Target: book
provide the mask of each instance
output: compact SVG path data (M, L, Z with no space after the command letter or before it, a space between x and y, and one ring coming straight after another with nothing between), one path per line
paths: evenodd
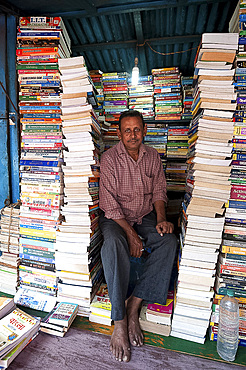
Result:
M1 342L0 357L4 356L23 340L32 330L38 331L40 325L39 321L30 315L24 312L18 308L15 308L12 312L7 315L0 320L0 330Z
M0 319L10 312L11 311L12 311L15 306L15 303L13 298L1 297L0 298Z
M171 327L170 325L166 325L153 322L147 320L146 315L147 307L148 306L144 305L141 307L139 319L140 326L142 330L157 334L159 335L168 336L170 335Z
M71 323L75 318L77 314L78 310L78 304L68 303L64 302L60 302L56 309L55 310L52 314L49 319L49 322L52 323L68 327L72 324Z
M28 289L28 287L20 287L14 297L14 302L19 305L42 311L49 312L52 310L56 303L56 299L55 297L32 290Z

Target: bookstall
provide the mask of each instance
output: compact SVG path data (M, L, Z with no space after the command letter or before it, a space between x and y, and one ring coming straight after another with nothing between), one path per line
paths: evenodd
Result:
M170 48L171 40L166 37L167 46L160 41L160 52L152 47L142 28L146 20L143 14L133 12L137 40L126 53L129 35L123 24L118 29L118 37L125 31L120 49L119 42L113 51L104 43L105 50L92 41L104 31L113 49L111 29L103 24L99 14L97 21L82 17L82 21L73 20L71 15L41 16L34 16L13 9L17 21L5 8L0 16L0 24L4 37L0 44L7 53L0 62L5 67L0 74L0 119L3 145L1 149L4 160L0 169L2 174L0 248L0 275L9 282L0 282L0 295L15 296L15 303L25 311L36 316L37 310L41 310L41 330L63 337L71 326L112 334L112 323L110 316L111 306L104 279L100 253L103 240L99 225L100 158L102 153L117 143L117 124L120 114L130 108L142 113L148 129L143 143L156 149L160 155L167 182L167 217L174 225L179 244L166 306L143 305L140 315L140 324L145 333L145 343L218 360L216 349L219 304L227 289L232 288L240 304L239 349L235 363L246 364L242 354L246 344L245 313L245 193L245 122L246 36L245 25L246 1L240 0L227 5L226 25L201 31L179 47ZM57 308L56 302L66 302L75 308L71 322L55 327L49 319ZM134 61L134 71L141 74L137 83L129 66L130 59ZM200 15L203 6L215 16L215 9L197 1ZM9 91L10 79L17 80L15 91ZM18 30L14 46L11 42L14 26ZM170 15L169 6L161 9L167 20ZM38 335L35 329L24 341L30 341ZM146 59L150 52L160 55L154 59ZM141 273L142 261L133 261ZM8 58L10 62L9 70L5 62ZM190 21L190 15L187 15L187 28ZM7 113L9 125L2 111ZM17 69L13 72L13 59ZM114 19L111 27L117 27Z

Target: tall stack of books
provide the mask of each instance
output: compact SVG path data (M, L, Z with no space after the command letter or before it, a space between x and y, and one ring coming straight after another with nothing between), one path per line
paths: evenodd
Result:
M62 189L63 185L61 166L62 160L62 139L60 111L60 78L58 68L58 58L68 56L70 45L66 30L60 17L51 18L47 17L20 17L17 38L18 45L16 53L19 84L20 90L19 94L20 100L19 107L22 118L20 173L21 181L20 234L20 256L21 262L19 269L20 285L51 295L56 295L57 289L54 254L55 250L56 232L60 214L60 208L63 201Z
M139 81L138 85L132 85L131 83L131 79L128 80L129 84L128 88L129 92L129 109L132 109L137 110L142 113L143 117L148 120L149 119L154 119L154 111L153 92L153 88L152 75L148 75L150 76L143 76L139 77Z
M236 67L235 86L237 94L237 107L234 115L233 152L230 177L231 187L230 198L226 205L225 221L223 238L217 268L217 273L215 287L216 293L213 303L213 313L210 324L210 340L217 340L218 320L218 313L220 300L226 295L227 289L233 289L236 299L238 299L240 311L239 328L239 337L241 345L246 345L246 328L245 324L246 312L245 306L246 298L246 284L245 280L246 274L246 196L246 182L245 178L246 168L246 125L245 121L246 115L246 101L245 97L246 89L246 64L237 57L236 60ZM246 37L240 33L239 42L239 55L241 55L240 48L243 44L241 39Z
M236 104L233 100L234 96L231 90L234 72L232 68L237 48L238 34L203 34L201 46L198 55L199 70L194 77L194 99L192 107L193 118L189 132L189 151L187 183L187 194L184 201L182 225L181 244L176 306L174 310L173 323L171 335L200 343L204 343L210 317L214 292L215 268L221 243L224 221L224 205L230 197L230 186L229 182L232 144L233 128L232 119ZM204 84L210 86L210 98L204 98L203 89ZM210 62L209 67L201 68L201 62ZM218 58L222 67L218 68ZM229 64L228 55L231 62ZM223 66L227 66L225 70Z
M181 84L180 80L181 78L178 67L172 67L168 68L152 69L153 80L154 88L154 94L155 116L155 120L174 120L181 119L182 105Z
M57 233L55 259L57 275L59 279L58 286L57 300L79 304L79 315L89 315L90 309L90 303L101 281L102 273L102 267L100 257L100 251L102 239L98 224L99 212L98 204L100 140L100 126L93 108L87 101L87 93L93 91L83 57L66 58L68 59L59 59L59 66L63 86L62 103L61 107L62 111L63 132L65 145L63 170L64 174L64 205L62 209L62 214L65 219L61 224Z
M183 102L182 119L192 120L192 115L191 108L193 100L193 77L187 77L181 76L182 93L183 97Z
M128 74L125 72L120 73L114 72L112 73L103 73L102 78L104 98L104 107L105 119L108 121L118 121L120 115L123 111L127 110L128 104Z
M0 230L0 291L5 293L14 295L19 284L19 271L18 273L19 259L19 204L14 204L16 205L7 206L2 209L1 208Z
M94 108L95 111L98 117L99 118L103 116L104 114L104 109L103 105L104 99L103 89L102 80L102 72L99 70L93 70L89 71L90 76L97 92L96 99L97 97L98 106Z

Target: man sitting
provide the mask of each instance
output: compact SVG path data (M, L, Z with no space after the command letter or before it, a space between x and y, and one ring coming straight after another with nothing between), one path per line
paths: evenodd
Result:
M126 111L121 115L117 132L120 142L105 152L101 159L99 205L103 213L100 219L100 226L104 237L104 241L101 252L103 267L112 306L112 312L111 317L114 322L114 331L111 338L110 348L116 360L128 362L130 358L130 345L137 346L143 345L143 336L139 323L139 311L142 300L165 304L177 245L177 240L173 233L173 225L166 220L165 206L167 201L166 190L166 182L163 167L158 152L154 149L141 143L147 131L142 115L137 111ZM126 301L130 271L130 256L141 257L144 250L142 241L139 236L144 240L145 247L151 251L146 260L143 272L135 287L131 296Z

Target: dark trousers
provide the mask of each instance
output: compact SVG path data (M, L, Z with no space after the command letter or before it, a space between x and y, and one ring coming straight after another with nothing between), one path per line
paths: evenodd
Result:
M177 239L174 234L165 234L161 237L156 230L156 213L152 211L142 219L142 225L134 224L133 226L136 231L144 240L145 248L151 251L148 255L144 264L142 276L138 279L132 294L137 297L149 302L165 304L177 246ZM101 250L101 254L105 277L107 284L112 307L111 319L116 321L124 319L125 313L125 302L127 295L130 273L130 256L129 249L125 232L116 222L101 215L100 220L100 227L104 238L104 242Z

